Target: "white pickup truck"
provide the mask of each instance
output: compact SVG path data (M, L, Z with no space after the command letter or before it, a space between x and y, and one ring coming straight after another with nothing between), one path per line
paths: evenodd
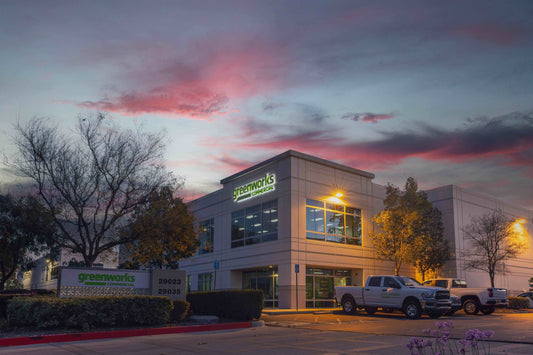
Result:
M471 315L476 314L480 311L484 314L490 314L494 312L496 307L507 307L507 290L503 288L467 288L466 281L452 278L439 278L424 281L423 284L429 286L441 287L449 290L452 296L456 296L460 299L464 312Z
M364 308L368 314L372 314L376 312L379 307L385 310L392 310L397 309L403 311L408 318L413 319L421 318L422 313L426 313L432 318L437 318L449 311L451 306L450 299L450 292L445 289L434 287L423 286L415 280L411 278L403 276L369 276L364 287L350 286L335 286L335 293L336 301L341 304L344 312L348 314L354 314L357 308Z

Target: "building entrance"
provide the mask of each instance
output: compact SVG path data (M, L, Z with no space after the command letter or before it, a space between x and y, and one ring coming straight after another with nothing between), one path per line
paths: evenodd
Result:
M331 308L336 306L336 302L334 298L334 286L351 286L352 284L353 274L354 270L346 269L314 268L306 268L306 308Z
M278 308L278 271L277 267L270 267L256 270L244 271L242 272L243 289L258 289L263 291L264 295L264 308Z

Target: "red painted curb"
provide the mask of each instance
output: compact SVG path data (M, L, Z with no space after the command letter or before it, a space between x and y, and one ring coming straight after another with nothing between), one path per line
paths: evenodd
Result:
M214 324L193 326L156 328L110 331L105 331L82 333L76 333L36 336L8 338L0 338L0 347L40 344L89 340L129 337L152 335L170 334L196 332L222 330L226 330L248 328L252 327L252 322L241 322L235 323Z

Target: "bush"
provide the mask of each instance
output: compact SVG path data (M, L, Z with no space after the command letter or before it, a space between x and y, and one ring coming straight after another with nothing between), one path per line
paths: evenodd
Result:
M260 290L227 290L223 291L203 292L193 292L187 294L187 300L191 305L193 314L214 315L227 319L246 320L258 319L261 315L263 307L263 292Z
M508 297L508 307L512 309L530 308L529 307L529 299L525 297Z
M33 327L37 329L64 328L75 328L88 329L100 327L164 324L168 322L172 304L168 297L143 296L103 296L99 297L68 298L64 299L49 297L15 297L8 303L7 313L10 326Z
M170 321L180 321L186 317L189 311L190 307L190 306L189 302L182 300L174 300L176 301L172 301L174 307L169 316L170 317Z
M27 297L31 296L31 293L25 294L11 294L8 293L4 294L0 294L0 318L7 318L7 306L10 300L16 297Z

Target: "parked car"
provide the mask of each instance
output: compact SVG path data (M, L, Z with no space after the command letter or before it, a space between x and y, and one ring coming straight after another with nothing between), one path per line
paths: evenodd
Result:
M364 308L368 314L372 314L376 312L379 307L387 311L400 310L404 312L407 317L411 319L417 319L424 313L428 315L432 318L437 318L449 312L451 308L450 297L450 292L444 288L423 286L415 280L408 277L400 276L385 275L383 276L369 276L364 287L350 286L335 286L335 296L338 303L342 305L343 311L348 314L354 314L357 308Z
M484 314L490 314L494 312L496 307L507 307L507 290L503 288L490 287L488 288L468 288L465 281L452 278L440 278L438 279L432 279L423 282L423 285L430 286L441 287L449 290L451 295L459 298L463 307L464 313L471 315L476 314L481 311Z
M528 298L529 302L529 308L533 308L533 292L525 292L520 294L516 297L521 297Z

